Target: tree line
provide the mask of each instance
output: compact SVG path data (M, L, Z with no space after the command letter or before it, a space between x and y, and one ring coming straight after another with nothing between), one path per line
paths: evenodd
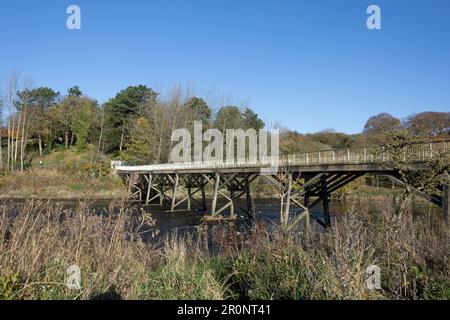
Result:
M158 163L167 162L173 145L171 134L176 128L193 128L194 121L201 121L205 127L221 129L262 129L266 125L253 110L227 104L215 110L201 97L187 95L180 87L174 87L164 99L159 93L144 85L130 86L122 90L107 102L101 105L94 99L85 94L77 85L62 94L49 87L32 87L24 84L18 73L11 73L4 82L0 96L1 115L0 152L0 171L7 172L26 169L34 157L42 158L44 154L56 149L67 149L72 148L80 152L89 148L101 155L105 155L135 163ZM327 130L311 134L304 134L281 127L280 146L282 153L292 153L347 148L354 148L383 143L389 132L401 128L430 139L448 139L450 135L450 113L436 112L426 112L413 115L402 121L385 112L370 118L365 125L362 133L353 135Z
M216 113L201 97L187 96L181 87L174 87L166 98L162 98L159 93L144 85L130 86L122 90L107 102L101 105L94 99L84 94L78 86L73 86L64 95L49 87L22 87L21 80L18 74L14 73L9 76L3 87L0 102L2 114L0 141L0 167L2 171L24 170L34 157L42 158L44 154L56 149L74 149L81 152L87 149L94 149L95 153L136 163L158 163L168 161L172 147L171 134L176 128L192 128L195 121L201 121L205 127L244 129L262 129L265 125L256 113L249 108L242 108L231 105L222 106Z

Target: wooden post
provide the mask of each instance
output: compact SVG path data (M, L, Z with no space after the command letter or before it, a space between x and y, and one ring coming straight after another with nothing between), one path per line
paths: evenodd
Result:
M175 178L173 186L173 194L171 207L171 211L173 211L175 210L176 202L176 195L178 187L179 178L178 174L175 174Z
M330 226L331 224L329 211L328 196L327 184L325 175L324 174L321 178L321 188L323 204L323 209L324 221L327 226Z
M190 211L191 209L191 202L192 192L191 187L188 187L188 191L187 206L187 210Z
M204 179L202 176L201 183L201 187L200 185L201 191L201 208L202 212L206 212L207 208L206 201L206 197L205 186Z
M253 200L251 196L250 184L249 182L248 175L245 179L245 187L246 195L247 209L249 216L253 221L254 218L255 210Z
M306 190L305 189L304 201L304 205L307 210L305 218L305 230L306 232L309 231L310 221L310 207L308 191ZM305 181L306 183L306 180Z
M163 200L164 196L163 191L163 185L160 185L159 188L159 194L160 206L164 205L163 204Z
M146 203L148 206L149 202L152 188L152 176L153 175L149 174L148 181L148 185L146 199Z
M217 173L215 174L214 187L214 191L213 195L211 211L211 215L214 216L216 212L217 202L219 188L220 182L220 177L219 173Z
M288 224L290 208L291 197L292 181L292 173L288 173L288 178L287 182L282 199L281 218L280 216L281 223L283 226L287 226ZM283 201L283 198L285 198L285 201Z

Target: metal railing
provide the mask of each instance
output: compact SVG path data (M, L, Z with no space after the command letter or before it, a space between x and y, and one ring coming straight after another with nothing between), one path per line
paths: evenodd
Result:
M113 167L118 171L133 172L140 172L190 170L236 168L244 168L284 166L301 166L324 165L353 164L367 164L386 163L391 162L392 158L386 153L369 148L363 148L361 149L331 150L283 155L276 157L267 156L260 159L246 159L231 161L210 161L186 163L172 163L136 166L128 165L118 165ZM426 161L441 153L450 151L450 141L443 142L434 142L416 146L413 148L405 148L403 152L404 156L404 161Z

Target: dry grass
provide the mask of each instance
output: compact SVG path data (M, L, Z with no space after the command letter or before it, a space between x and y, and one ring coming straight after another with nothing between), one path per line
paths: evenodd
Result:
M114 299L217 299L238 298L261 299L450 299L450 234L448 224L436 214L405 212L401 215L387 202L377 207L361 199L328 231L286 232L278 228L270 229L258 222L248 233L238 234L232 226L199 231L195 237L171 235L161 245L151 245L142 241L142 233L154 225L150 216L127 209L122 203L112 203L107 215L94 212L87 203L81 203L75 210L64 210L58 205L48 202L30 201L13 210L9 204L2 203L0 214L0 299ZM82 290L69 290L66 286L66 268L74 264L80 266L82 273ZM382 290L368 290L366 284L365 268L374 264L381 268Z
M78 210L63 210L60 206L45 202L32 201L18 208L19 215L14 215L8 206L4 205L0 224L0 267L3 277L13 277L18 274L19 279L17 285L21 288L7 298L21 299L34 298L75 298L86 299L116 290L125 298L136 297L138 290L137 285L147 279L147 270L155 259L152 258L158 254L153 248L142 242L138 236L140 226L130 228L129 223L137 223L129 220L130 213L126 208L111 206L109 216L101 216L92 212L87 204L81 202ZM66 269L71 265L79 265L83 274L82 291L76 292L66 289ZM141 220L142 224L148 223Z

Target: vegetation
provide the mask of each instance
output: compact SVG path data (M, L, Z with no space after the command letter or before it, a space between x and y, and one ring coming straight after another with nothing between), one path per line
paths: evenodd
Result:
M387 198L378 206L370 205L364 198L354 202L351 209L326 233L315 227L306 233L295 230L288 232L259 223L247 233L240 234L232 227L199 228L195 236L168 236L160 242L152 243L145 239L146 232L154 227L154 220L146 213L138 214L121 203L112 204L107 215L96 212L86 203L80 202L77 209L64 209L58 205L47 202L30 201L17 207L20 214L14 214L9 203L3 202L0 218L0 299L281 299L450 299L450 230L441 217L430 212L415 213L408 206L402 215L395 214L396 209ZM381 290L367 289L365 271L370 264L381 267ZM81 267L81 290L68 290L66 269L73 264Z
M24 199L29 198L52 199L110 199L123 196L127 191L120 179L110 174L110 163L111 159L107 157L97 158L94 150L90 147L83 152L79 152L74 149L63 149L55 150L42 158L42 166L39 159L34 158L30 168L23 172L19 171L9 175L0 176L0 186L1 198L6 199L11 199L15 198Z
M337 195L351 192L357 184L359 193L350 210L326 231L314 225L310 230L286 230L257 222L249 232L240 234L230 225L212 227L200 226L195 234L166 236L160 242L150 241L148 233L155 229L155 220L143 209L138 212L121 201L112 203L106 211L98 212L86 201L93 198L126 198L126 189L110 172L110 160L120 159L133 164L167 162L172 148L171 133L178 128L193 128L194 121L202 121L204 128L233 129L263 129L266 125L253 110L232 105L211 107L203 98L191 95L176 87L165 96L144 85L126 87L102 106L75 85L64 96L48 87L32 87L26 84L18 73L10 73L0 96L2 128L0 132L0 190L3 198L82 198L76 209L65 209L56 203L31 200L19 204L5 201L0 206L0 299L325 299L450 299L450 230L446 221L430 212L413 212L410 198L417 191L433 195L448 176L449 167L448 154L439 154L427 163L427 170L416 170L409 165L410 150L419 143L450 139L450 113L425 112L402 120L385 113L369 118L361 134L349 135L331 130L309 134L302 134L285 128L281 129L280 146L282 153L310 152L374 146L390 158L406 189L399 206L391 199L398 191L390 189L387 196L370 186L375 184L362 178L346 186ZM368 290L365 281L365 269L375 264L382 269L382 290ZM67 288L67 267L78 264L82 272L81 290ZM256 193L270 195L267 185L256 180ZM370 204L365 195L381 196L383 205Z
M247 107L242 108L231 105L210 107L204 99L189 94L179 87L175 87L163 98L159 93L143 85L126 87L102 106L95 100L89 97L77 86L68 89L64 96L48 87L31 87L19 73L13 72L7 76L4 87L0 92L0 111L4 115L0 117L0 151L0 172L7 173L26 170L32 164L35 157L42 158L56 150L73 148L81 153L89 149L95 152L94 162L105 157L124 160L135 163L156 163L167 162L172 147L171 134L175 128L193 128L194 121L202 121L205 128L214 127L220 129L263 129L265 124L254 111ZM281 153L309 152L335 149L357 148L377 144L381 144L390 133L400 130L406 130L412 134L431 140L450 139L450 113L424 112L407 118L402 121L388 114L384 113L371 117L367 122L361 134L351 135L335 132L331 129L311 134L303 134L283 128L280 139Z

